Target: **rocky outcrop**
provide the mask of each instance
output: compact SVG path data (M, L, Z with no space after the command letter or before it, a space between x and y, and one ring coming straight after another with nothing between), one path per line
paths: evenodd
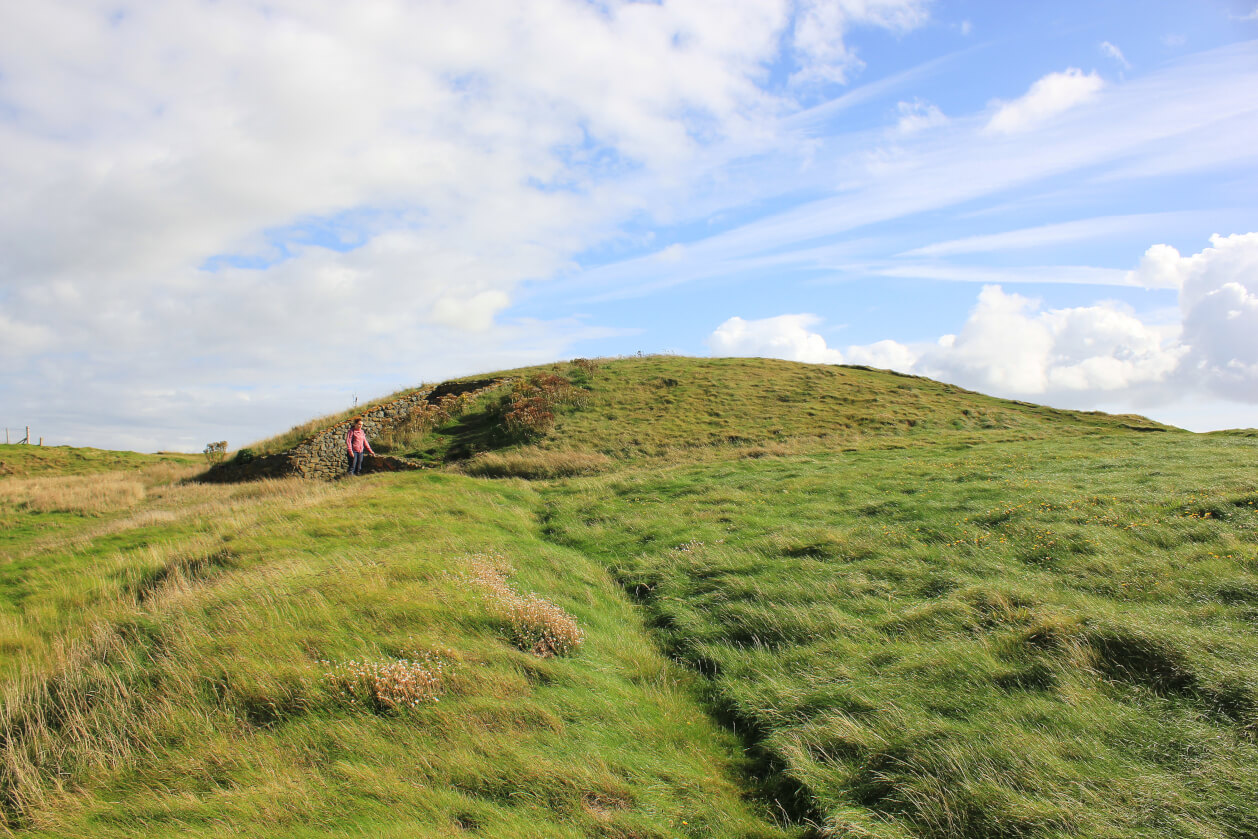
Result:
M347 467L346 435L354 420L360 418L369 439L374 439L402 424L419 406L438 403L444 397L470 394L474 396L496 387L506 380L485 380L449 382L430 388L416 390L390 402L375 406L357 415L317 433L287 452L256 457L243 463L233 459L216 465L197 479L206 482L232 482L293 476L315 479L330 480L345 475ZM423 464L396 457L368 455L364 461L363 472L399 471L424 468Z

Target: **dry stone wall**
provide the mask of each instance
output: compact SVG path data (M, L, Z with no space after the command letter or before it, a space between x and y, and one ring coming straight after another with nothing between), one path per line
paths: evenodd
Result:
M231 482L292 476L328 480L339 477L347 472L346 437L354 419L361 418L369 440L374 439L400 425L420 405L437 403L445 396L478 395L497 386L507 380L480 380L467 382L448 382L435 387L417 390L390 402L365 410L362 414L318 432L289 451L277 454L261 456L242 464L230 460L213 467L199 479L208 482ZM420 464L396 457L368 455L364 460L363 472L396 471L423 468Z

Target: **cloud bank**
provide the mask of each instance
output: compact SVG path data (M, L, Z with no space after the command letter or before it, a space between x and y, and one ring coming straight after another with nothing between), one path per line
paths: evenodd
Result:
M1150 288L1179 288L1179 322L1152 323L1117 302L1071 308L1045 309L1039 300L1004 291L999 285L984 286L961 329L928 344L904 344L890 339L867 345L831 348L820 334L809 330L822 321L816 315L800 314L751 321L731 317L712 334L708 345L715 355L766 356L813 362L865 364L929 376L987 392L1013 397L1064 398L1077 404L1101 404L1122 396L1146 404L1165 404L1192 393L1258 405L1258 233L1211 237L1211 246L1189 257L1164 244L1151 246L1131 274L1131 281Z

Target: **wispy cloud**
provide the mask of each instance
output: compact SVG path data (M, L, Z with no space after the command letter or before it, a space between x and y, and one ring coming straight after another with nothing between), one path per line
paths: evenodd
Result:
M1132 66L1126 58L1120 48L1108 41L1103 41L1099 46L1102 53L1120 64L1125 69L1131 69Z
M898 261L892 263L862 266L869 273L882 276L957 282L1012 284L1026 283L1119 286L1137 285L1125 270L1073 265L1027 266L994 268L989 266L961 265L933 262L929 263Z
M942 125L947 122L947 118L938 107L930 103L918 99L911 102L899 102L896 107L900 116L895 129L901 134L912 134Z
M1034 129L1006 134L986 131L986 114L954 117L943 127L904 138L886 147L881 135L870 131L837 136L821 148L810 149L813 167L846 173L834 193L688 243L685 258L667 266L643 256L582 271L565 282L564 288L584 287L594 299L620 299L654 293L674 285L770 265L836 270L862 260L850 240L852 232L1086 170L1090 177L1162 177L1218 166L1258 163L1258 148L1240 138L1258 135L1258 104L1234 92L1258 87L1258 67L1240 58L1254 52L1250 44L1200 54L1154 74L1103 91ZM1057 281L1125 285L1125 272L1083 266L1062 268ZM1082 222L1072 227L1048 226L1023 238L1079 237L1087 232ZM937 271L940 279L961 279L966 269L913 264L903 272ZM777 172L795 169L775 156L747 165ZM1025 281L1050 282L1054 268L1033 269ZM1125 222L1098 222L1114 230ZM776 185L772 177L751 180Z
M932 257L974 253L984 253L1041 247L1104 237L1145 229L1152 224L1183 224L1208 214L1187 212L1166 212L1096 217L1019 229L993 234L972 236L932 244L905 251L899 255L907 257Z

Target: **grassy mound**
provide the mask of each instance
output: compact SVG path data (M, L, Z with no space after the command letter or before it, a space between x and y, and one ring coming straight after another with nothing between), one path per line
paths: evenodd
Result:
M9 833L34 836L296 836L883 837L1250 836L1258 833L1258 640L1258 482L1253 435L1191 435L1139 418L1050 410L882 371L765 361L657 357L511 371L511 375L560 377L580 393L546 405L527 387L477 402L456 418L399 435L389 445L453 468L332 483L183 484L196 467L106 454L96 476L33 471L0 475L0 816ZM61 493L38 495L33 479L62 482ZM504 418L517 406L532 411L513 427Z
M562 477L600 470L604 457L621 464L789 454L822 449L1007 440L1066 435L1176 430L1138 416L1068 411L989 397L932 380L861 367L804 364L766 359L690 359L670 355L593 362L585 360L501 372L492 377L558 381L566 390L553 406L553 419L520 435L504 420L514 393L496 391L480 397L434 426L426 421L405 424L377 442L379 451L435 465L473 460L468 471L485 476ZM331 422L348 417L347 413L304 424L288 434L250 446L259 453L280 451Z

